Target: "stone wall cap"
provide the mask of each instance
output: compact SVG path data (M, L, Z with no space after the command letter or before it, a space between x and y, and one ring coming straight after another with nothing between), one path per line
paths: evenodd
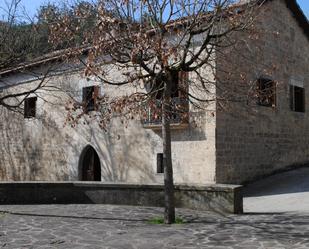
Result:
M92 187L115 188L126 188L130 189L134 188L151 189L160 189L164 188L164 185L155 183L151 184L126 183L120 182L95 182L73 181L61 181L57 182L49 181L9 181L5 182L0 182L0 188L5 186L10 185L13 187L21 187L30 186L34 187L36 186L40 187L46 185L44 186L62 187L60 186L67 187L73 186L76 187ZM205 191L203 190L212 191L233 191L242 187L241 185L219 184L175 184L175 190L184 190Z
M175 189L186 190L192 190L201 191L205 190L210 191L234 191L234 190L242 188L242 185L224 184L180 184L178 185L179 184L175 185Z

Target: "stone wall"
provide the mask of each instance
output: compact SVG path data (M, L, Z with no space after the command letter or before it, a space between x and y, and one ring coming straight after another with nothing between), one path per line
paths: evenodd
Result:
M0 131L1 135L0 146L0 179L17 181L32 180L47 180L51 181L70 180L79 180L81 155L86 146L90 145L97 151L101 165L101 178L104 182L108 181L142 183L163 183L163 174L156 174L156 154L162 152L162 138L160 130L145 129L139 120L132 120L127 126L120 123L117 119L113 120L107 132L100 129L97 120L87 116L76 126L65 125L66 116L65 105L68 99L67 93L81 99L83 87L93 85L101 85L101 94L106 94L110 96L117 94L125 94L133 89L109 87L95 80L83 78L81 72L51 77L48 84L60 87L64 92L49 93L41 90L37 102L37 119L24 119L22 114L9 112L1 108ZM202 184L214 182L215 168L215 118L207 112L190 110L190 125L184 129L173 129L171 133L172 137L172 153L175 179L175 183L197 183ZM13 82L20 82L29 80L26 75L13 74L4 79ZM32 82L11 88L6 91L18 91L31 88L37 82ZM118 73L113 72L116 78Z
M82 182L22 182L14 183L4 182L0 184L0 204L107 204L130 205L155 206L164 207L164 187L161 185L121 184L110 183ZM243 209L242 189L241 186L231 185L219 185L214 184L210 185L200 185L196 186L184 185L175 185L175 203L176 207L186 208L200 210L207 210L228 213L242 213Z
M226 83L225 87L236 98L223 108L217 110L216 133L216 182L225 183L242 183L273 172L279 169L295 164L301 164L309 161L309 133L308 129L309 121L308 111L309 107L309 52L308 39L283 1L277 0L267 2L258 15L256 26L259 32L259 40L248 40L240 46L244 56L234 53L229 54L232 62L228 66L224 60L218 61L218 68L222 67L227 68L232 72L242 72L246 80L242 81L240 74ZM266 76L277 82L276 93L276 105L272 107L257 106L254 96L250 96L250 89L254 89L257 78L262 76ZM289 106L290 102L289 84L296 81L304 85L305 91L306 111L302 113L292 111Z
M68 180L70 172L66 164L69 155L66 152L65 138L60 133L63 129L62 125L58 124L52 119L48 118L33 120L28 120L24 119L22 114L10 112L4 109L1 109L0 146L0 180L12 180L19 181L27 179L28 180L41 180L48 179L57 181L58 180Z

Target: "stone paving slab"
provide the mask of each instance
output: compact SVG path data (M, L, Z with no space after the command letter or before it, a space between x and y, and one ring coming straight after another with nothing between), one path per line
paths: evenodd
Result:
M243 215L225 215L217 213L195 211L183 209L178 209L176 213L188 223L177 225L157 225L149 224L148 219L161 216L163 211L161 208L103 205L11 205L9 206L0 206L0 248L22 249L65 249L69 248L80 249L112 248L135 249L168 249L172 248L183 249L203 248L224 249L253 249L257 248L274 249L309 248L309 214L293 213L249 214Z

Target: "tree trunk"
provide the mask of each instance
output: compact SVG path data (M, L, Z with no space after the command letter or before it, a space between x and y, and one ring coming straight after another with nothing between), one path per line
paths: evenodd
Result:
M163 149L163 153L164 175L165 197L165 203L164 222L167 224L175 223L175 212L174 191L173 170L172 166L171 145L170 121L169 117L171 101L171 84L167 83L164 83L164 94L162 104L162 129Z

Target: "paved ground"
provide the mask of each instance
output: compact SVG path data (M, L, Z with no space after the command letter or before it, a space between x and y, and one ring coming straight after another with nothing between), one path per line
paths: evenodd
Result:
M309 168L308 167L282 173L266 178L248 186L245 190L246 197L244 200L244 210L248 212L309 212Z
M169 248L185 249L202 248L225 249L233 248L237 249L274 248L280 249L309 248L309 214L268 214L231 215L227 216L206 212L198 212L181 209L176 212L189 223L178 225L151 225L146 221L153 217L157 217L162 214L162 210L157 208L143 208L123 206L99 205L28 205L26 206L1 206L2 213L0 219L0 248L10 248L14 249L27 248L45 248L72 248L76 249L117 248L129 249L133 248L144 249L158 248L162 249Z
M200 248L223 249L253 249L257 248L264 249L296 249L309 248L309 169L305 168L299 170L285 173L263 180L248 187L245 192L247 196L244 200L244 207L247 214L241 215L225 215L217 213L203 212L181 209L177 210L178 215L182 217L187 223L179 225L157 225L149 224L149 219L162 216L163 209L158 208L103 205L18 205L0 206L0 248L9 249L49 249L53 248L66 249L94 249L98 248L149 249L159 248L164 249L191 249Z

